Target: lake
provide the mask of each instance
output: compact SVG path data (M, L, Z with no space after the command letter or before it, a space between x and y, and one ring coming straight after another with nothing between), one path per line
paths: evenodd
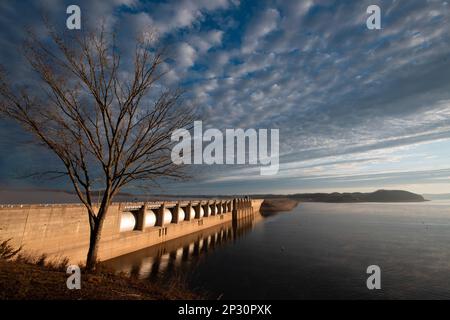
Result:
M258 215L251 219L242 220L237 224L230 223L109 260L104 263L117 270L150 280L175 275L183 278L192 288L210 293L212 297L223 299L450 299L450 201L434 201L425 203L399 204L360 203L344 204L302 203L292 211L266 217ZM367 290L366 281L369 276L366 272L369 265L378 265L381 270L381 290Z

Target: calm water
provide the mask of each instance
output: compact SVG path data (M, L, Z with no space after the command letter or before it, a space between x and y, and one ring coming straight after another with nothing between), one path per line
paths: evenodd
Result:
M425 299L450 299L450 202L429 202L416 204L331 204L309 203L301 204L291 212L263 218L248 219L236 225L228 224L186 237L110 260L106 263L117 269L149 280L169 274L183 275L192 287L203 289L222 299ZM381 290L369 291L366 287L366 270L369 265L378 265L381 269Z

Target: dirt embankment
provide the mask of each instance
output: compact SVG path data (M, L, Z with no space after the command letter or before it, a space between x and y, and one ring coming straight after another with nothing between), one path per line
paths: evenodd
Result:
M271 214L284 211L290 211L296 207L298 205L299 201L291 199L285 198L273 198L271 199L265 199L261 207L261 210L262 214Z
M120 275L116 275L111 272L99 272L92 274L81 274L81 290L69 290L66 285L67 278L70 276L63 270L52 270L47 267L24 263L19 261L7 261L0 258L0 300L80 300L158 300L201 299L201 297L185 288L183 284L172 281L163 284L159 283L153 283L147 280L140 280Z

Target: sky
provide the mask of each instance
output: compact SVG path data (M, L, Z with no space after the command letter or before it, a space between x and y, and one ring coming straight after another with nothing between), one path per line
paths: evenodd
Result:
M442 0L338 1L329 0L283 1L195 0L167 1L118 0L106 1L22 1L2 0L0 4L0 64L19 77L27 77L26 65L20 57L20 44L23 40L24 27L42 31L41 11L45 11L58 27L65 28L67 5L76 4L81 8L82 28L95 25L102 21L119 32L119 39L125 47L130 41L130 35L147 30L156 30L157 41L169 48L170 58L163 66L167 73L163 85L186 89L186 102L197 106L205 127L223 130L227 128L279 129L280 143L280 168L277 175L261 176L258 168L244 165L198 166L194 168L195 177L192 181L164 183L156 193L214 194L373 191L379 189L402 189L420 193L450 193L450 3ZM13 124L0 119L0 186L15 187L62 187L61 183L17 179L24 170L59 165L54 158L34 143ZM369 30L366 25L367 7L374 4L381 8L381 30Z

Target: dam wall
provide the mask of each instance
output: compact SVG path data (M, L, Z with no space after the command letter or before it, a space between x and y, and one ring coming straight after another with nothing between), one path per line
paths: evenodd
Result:
M242 198L229 200L213 200L150 202L116 203L111 205L105 218L99 246L98 257L100 261L106 260L196 232L234 220L238 220L247 217L260 210L263 200ZM11 239L10 244L16 248L22 246L22 253L29 254L33 256L47 255L49 260L68 258L71 263L84 264L89 246L89 225L87 211L83 205L73 204L52 205L6 205L0 206L0 241Z

